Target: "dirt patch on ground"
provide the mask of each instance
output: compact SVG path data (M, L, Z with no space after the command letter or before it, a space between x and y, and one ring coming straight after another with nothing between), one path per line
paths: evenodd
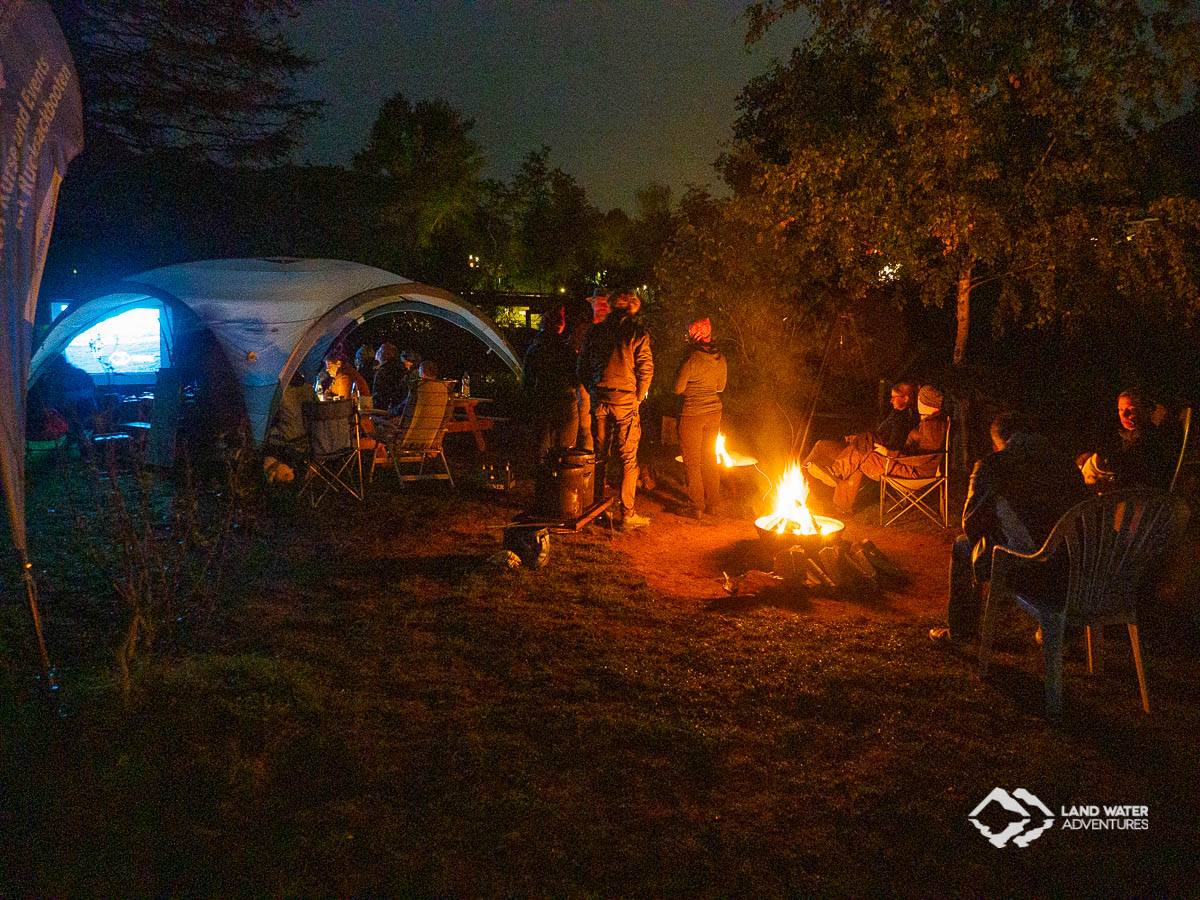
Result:
M702 524L672 512L676 505L670 481L653 491L640 494L637 509L653 518L650 526L614 537L614 546L627 555L653 590L677 600L712 605L754 605L745 598L731 598L720 584L723 572L735 576L752 569L771 571L774 562L756 534L751 513L744 502L733 505L742 510L731 517L706 517ZM945 617L949 560L954 533L920 522L883 528L858 520L874 518L875 511L868 507L846 520L845 538L852 542L871 540L906 576L906 583L877 591L862 591L835 599L812 591L778 592L761 600L825 619L877 619L889 620Z

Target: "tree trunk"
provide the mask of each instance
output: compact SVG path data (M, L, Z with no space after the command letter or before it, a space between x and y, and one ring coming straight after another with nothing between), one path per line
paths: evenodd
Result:
M968 337L970 320L970 298L972 267L970 263L966 263L960 270L957 283L956 310L957 326L953 360L955 365L960 364L963 358Z

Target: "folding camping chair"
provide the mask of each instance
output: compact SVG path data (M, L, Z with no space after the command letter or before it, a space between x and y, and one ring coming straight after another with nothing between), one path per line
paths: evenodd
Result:
M1185 500L1165 492L1128 490L1108 493L1086 500L1064 513L1041 549L1033 554L1022 554L999 545L993 549L991 580L983 616L979 655L981 674L987 676L996 604L1010 599L1035 618L1042 629L1045 682L1045 707L1048 718L1057 718L1061 714L1064 632L1069 623L1086 627L1089 673L1099 666L1100 640L1093 640L1092 628L1107 623L1127 624L1144 712L1150 712L1137 625L1138 594L1148 571L1186 525L1190 510ZM1070 564L1066 582L1052 596L1037 596L1020 585L1038 583L1030 576L1044 567L1064 543Z
M303 404L303 417L309 445L307 467L301 493L308 495L315 508L331 491L342 491L359 500L364 497L361 460L357 440L354 401L346 399L321 402L308 401Z
M424 380L419 383L400 417L394 420L374 419L378 438L386 442L388 453L400 483L423 480L446 480L455 486L441 445L453 412L447 385L439 380ZM426 464L440 460L441 470L426 471Z
M889 459L886 469L879 481L879 522L884 528L912 510L918 510L943 528L949 527L948 510L949 457L952 421L947 419L944 446L940 451L920 454L921 458L936 454L939 458L936 475L924 478L903 478L888 474L904 457Z

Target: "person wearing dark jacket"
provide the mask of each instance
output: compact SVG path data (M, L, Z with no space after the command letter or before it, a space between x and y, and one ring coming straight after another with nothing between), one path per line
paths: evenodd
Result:
M1137 487L1166 490L1170 484L1176 456L1160 428L1152 422L1153 403L1138 390L1126 390L1118 396L1118 414L1120 428L1108 434L1096 453L1083 455L1078 461L1085 481L1096 490Z
M376 354L377 366L374 376L372 390L372 398L376 408L391 411L403 405L409 392L410 382L410 370L399 357L396 345L384 342L378 349Z
M646 398L654 371L649 335L640 316L640 299L628 291L616 297L610 303L611 311L604 321L592 327L584 339L578 362L578 375L591 397L592 426L599 473L606 472L610 454L619 454L622 473L620 493L623 527L639 527L649 523L648 517L636 515L634 506L638 474L637 452L641 434L639 404Z
M1013 413L1002 413L993 420L990 433L995 452L975 464L963 513L962 533L953 545L949 579L948 628L933 628L929 634L934 641L965 642L977 634L981 610L981 586L990 579L993 548L998 544L1025 554L1038 551L1063 513L1088 496L1081 473L1068 456L1058 453L1044 437L1036 434ZM1039 582L1050 585L1061 572L1047 572Z
M543 316L541 329L527 351L523 363L524 385L539 463L545 463L552 448L568 449L575 446L579 429L579 411L577 393L577 369L576 352L566 331L566 311L564 305L559 305Z
M815 443L803 465L807 479L814 479L835 488L837 483L833 473L838 458L856 453L861 455L869 453L877 444L889 450L899 451L906 445L910 433L919 426L921 418L917 408L915 384L909 382L898 382L891 387L891 406L886 417L871 431L846 436L844 440L820 440Z
M713 344L710 320L706 318L690 324L688 331L690 352L683 362L675 379L674 393L682 396L683 402L678 425L680 444L686 470L687 490L690 503L689 516L701 522L704 511L712 511L719 500L720 486L720 468L716 455L716 444L722 417L721 393L725 389L727 378L727 361Z

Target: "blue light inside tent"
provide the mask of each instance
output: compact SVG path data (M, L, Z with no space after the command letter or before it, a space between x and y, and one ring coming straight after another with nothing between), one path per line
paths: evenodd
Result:
M67 347L65 353L67 360L90 374L154 374L159 370L161 361L160 308L139 308L124 312L105 320L77 336Z

